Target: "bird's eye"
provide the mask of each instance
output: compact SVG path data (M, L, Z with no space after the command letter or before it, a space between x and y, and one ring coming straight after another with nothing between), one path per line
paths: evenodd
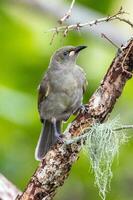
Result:
M66 50L63 54L65 57L67 54Z

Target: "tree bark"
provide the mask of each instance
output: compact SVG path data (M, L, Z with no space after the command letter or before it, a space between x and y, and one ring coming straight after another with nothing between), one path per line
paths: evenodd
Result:
M127 44L120 49L117 54L109 68L106 74L99 87L92 96L86 106L86 110L83 114L81 111L76 118L70 125L67 131L65 131L65 139L68 140L76 136L83 134L85 130L92 126L97 122L102 123L112 110L117 99L121 94L126 83L128 79L132 78L133 66L133 38ZM54 145L44 158L35 172L22 195L16 198L18 200L52 200L57 190L57 188L63 185L65 180L68 176L73 163L77 160L79 151L81 150L81 143L79 142L72 144L66 145L62 142L58 142L58 143Z

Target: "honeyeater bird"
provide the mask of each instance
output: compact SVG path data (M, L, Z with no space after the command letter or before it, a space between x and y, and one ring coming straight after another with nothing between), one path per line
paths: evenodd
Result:
M59 49L55 52L51 58L50 63L48 69L43 78L39 86L38 104L38 108L40 116L41 121L43 126L35 152L35 156L37 160L41 160L50 148L60 137L61 129L61 125L62 121L66 121L72 114L79 110L82 104L83 93L84 93L86 87L86 83L87 83L85 74L82 68L81 68L76 64L76 60L78 55L81 50L88 46L76 46L78 47L70 46L66 46Z

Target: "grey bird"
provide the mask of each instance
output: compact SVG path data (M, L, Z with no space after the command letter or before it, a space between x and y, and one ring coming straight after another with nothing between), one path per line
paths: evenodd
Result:
M78 55L81 50L88 46L76 46L78 47L70 46L66 46L59 49L55 52L51 58L49 66L47 71L39 86L38 104L38 108L40 116L41 121L43 125L42 131L39 138L35 153L35 158L38 160L42 160L45 155L53 144L55 144L58 139L61 139L60 135L61 131L61 125L62 121L66 121L72 114L77 112L82 105L83 92L84 94L87 82L85 74L82 68L81 68L76 64L76 60Z

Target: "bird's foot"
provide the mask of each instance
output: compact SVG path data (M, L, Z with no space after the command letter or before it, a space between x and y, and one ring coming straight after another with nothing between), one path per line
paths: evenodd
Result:
M64 142L63 135L62 135L56 131L55 134L56 137L58 141L63 142Z
M82 113L83 114L84 113L88 113L88 109L87 105L83 105L83 103L77 110L72 113L75 115L79 115L77 114Z
M83 103L79 109L82 114L84 113L88 113L88 109L87 105L83 105Z

